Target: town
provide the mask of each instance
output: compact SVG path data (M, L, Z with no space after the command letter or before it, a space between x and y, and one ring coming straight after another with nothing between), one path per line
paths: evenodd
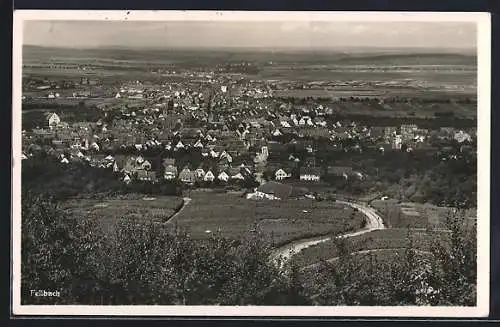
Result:
M474 154L477 136L475 127L463 128L444 126L434 129L422 128L413 123L390 126L371 126L351 120L335 120L336 112L345 99L340 98L327 105L311 102L303 105L295 105L274 97L273 92L279 87L274 83L232 80L225 73L190 74L188 82L158 85L147 81L129 81L105 94L94 95L94 89L99 88L99 81L82 77L79 84L68 90L65 82L44 80L41 86L31 82L29 87L44 92L37 92L42 98L53 99L77 98L83 100L95 97L102 100L92 121L65 121L64 114L46 111L43 122L29 130L23 130L23 159L29 159L42 152L55 157L62 163L82 162L94 167L112 170L120 181L126 184L136 181L162 183L177 180L190 187L215 187L237 185L259 185L271 180L308 185L314 188L322 181L371 179L370 173L355 165L337 165L327 158L340 157L346 153L364 153L368 156L382 156L388 152L430 152L440 156L442 160L460 160L465 152ZM385 106L383 100L367 99L378 106ZM116 101L107 102L106 96Z

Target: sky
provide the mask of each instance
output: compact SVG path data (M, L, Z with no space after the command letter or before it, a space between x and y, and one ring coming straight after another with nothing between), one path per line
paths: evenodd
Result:
M253 48L304 48L333 49L347 47L414 47L446 49L451 48L472 49L476 48L476 24L471 22L335 22L276 21L256 22L248 21L172 21L168 22L126 21L33 21L25 21L23 44L53 47L90 48L110 46L114 47L149 48L208 48L230 47Z

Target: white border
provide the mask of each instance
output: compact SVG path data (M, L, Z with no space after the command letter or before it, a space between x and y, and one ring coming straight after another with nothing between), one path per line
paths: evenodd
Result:
M191 316L278 317L358 316L385 317L486 317L489 311L490 231L490 55L491 30L489 13L385 12L245 12L226 11L222 12L210 11L129 11L58 11L23 10L14 12L13 45L13 131L12 219L12 262L13 266L12 283L12 307L14 315L83 315L94 316L103 315L122 316L126 315L139 316ZM21 185L21 83L23 22L27 20L52 20L163 21L331 21L374 22L400 21L439 22L477 22L478 76L478 221L478 279L477 284L478 302L476 307L380 307L318 306L236 306L229 307L209 306L51 306L21 305L20 275L21 241Z

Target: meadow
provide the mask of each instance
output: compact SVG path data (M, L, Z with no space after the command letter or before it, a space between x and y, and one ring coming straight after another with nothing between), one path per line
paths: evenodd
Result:
M475 103L455 104L464 98L475 99L477 89L476 59L473 54L447 53L423 53L415 50L403 52L393 51L309 52L213 50L162 50L146 49L142 51L136 51L129 49L87 49L79 51L68 49L52 49L36 47L25 47L23 54L23 73L25 77L48 77L52 79L77 79L82 76L90 76L100 78L104 90L117 87L124 79L133 80L146 80L159 83L167 81L185 81L190 79L186 76L169 76L152 72L159 70L196 70L213 71L220 65L231 63L250 62L257 67L258 72L242 74L245 79L265 81L271 80L288 83L322 81L331 83L328 88L303 89L292 86L288 89L275 91L274 97L287 99L324 98L339 112L353 114L365 114L373 116L434 118L434 112L453 111L457 117L475 117L477 110ZM416 99L455 99L442 105L436 103L421 105L414 103L388 104L381 106L376 103L360 103L349 101L343 104L331 100L351 97L370 98L375 100L397 97ZM49 62L58 65L72 65L64 68L51 68L45 64ZM86 66L86 70L74 68L77 64ZM359 85L346 85L354 82Z
M96 219L105 232L111 232L118 221L121 220L135 221L138 223L150 222L165 223L183 204L183 199L178 197L166 196L150 197L140 194L129 194L122 196L108 197L104 199L97 199L79 198L66 201L61 204L61 209L70 214L79 217L91 219Z
M203 239L214 233L231 238L240 238L252 231L258 233L277 246L297 239L329 234L335 234L349 230L359 229L365 220L363 215L346 206L326 201L320 202L309 199L292 199L280 201L256 200L249 200L237 194L224 193L192 192L191 196L192 200L170 223L187 230L192 237Z
M347 239L347 246L350 253L366 250L371 250L376 249L385 251L375 251L371 253L381 252L381 255L390 256L397 252L405 249L408 245L409 238L413 243L413 248L422 251L429 251L433 241L445 240L447 235L447 231L433 231L402 229L387 229L375 231ZM307 267L315 264L323 260L329 260L338 256L339 252L337 246L336 241L332 240L305 249L292 258L293 262L299 267Z
M399 203L393 200L384 201L380 200L375 200L371 202L371 206L378 210L384 218L384 222L390 227L397 228L404 228L408 227L419 228L444 228L446 223L446 218L453 213L453 209L448 207L441 207L426 203L412 203L408 202ZM470 209L465 212L466 217L471 219L466 220L472 226L474 222L473 218L477 215L474 209ZM405 212L412 211L419 214L414 216L409 215L405 215Z

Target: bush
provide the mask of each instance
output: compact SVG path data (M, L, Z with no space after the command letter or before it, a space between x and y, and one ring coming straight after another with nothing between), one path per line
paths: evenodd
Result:
M257 235L249 236L239 243L216 235L203 242L196 241L187 234L179 230L172 232L169 227L159 224L148 223L138 224L120 220L112 235L104 237L88 219L80 220L62 216L51 198L29 195L23 196L22 249L22 300L24 304L79 304L120 305L135 304L152 305L156 304L207 305L278 305L307 303L294 276L289 276L280 271L269 258L271 248ZM30 296L30 291L39 289L61 290L61 297L39 298Z
M359 250L356 244L352 243L345 239L336 240L336 251L339 257L338 261L334 263L328 263L324 262L307 291L317 305L389 305L393 306L406 305L476 306L476 279L477 275L476 256L477 250L475 229L466 227L463 216L460 212L449 217L447 225L451 232L444 240L434 241L429 252L419 252L412 235L408 232L405 251L398 255L392 253L390 259L382 260L371 253L364 255L349 255Z

